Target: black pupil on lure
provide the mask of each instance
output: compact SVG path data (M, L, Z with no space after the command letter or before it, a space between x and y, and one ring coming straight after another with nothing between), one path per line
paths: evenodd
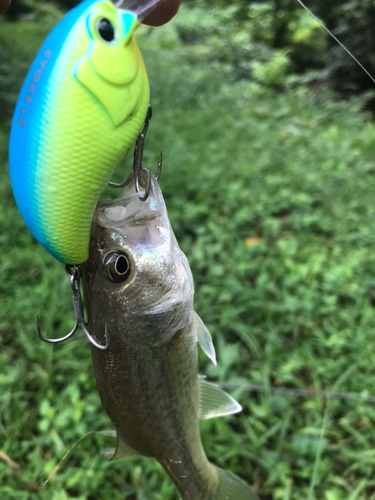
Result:
M112 42L114 40L115 36L115 31L114 27L108 19L104 18L102 19L101 19L98 25L98 31L100 35L103 39L104 40L108 42Z
M120 275L122 275L126 274L129 269L129 263L127 259L123 256L119 256L116 262L115 267L116 272Z

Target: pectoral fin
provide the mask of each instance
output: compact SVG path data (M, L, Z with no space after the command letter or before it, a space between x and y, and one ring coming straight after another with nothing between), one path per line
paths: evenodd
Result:
M104 449L102 453L105 460L110 461L134 455L139 455L139 453L137 452L123 441L116 431L101 431L100 434L117 438L117 443L116 448L108 448Z
M195 315L194 320L196 329L199 343L201 347L204 352L209 358L213 363L215 365L217 365L215 349L212 340L211 336L209 332L200 317L195 313L193 314Z
M241 412L242 408L231 396L214 384L207 382L202 378L199 378L200 396L200 420L202 420Z

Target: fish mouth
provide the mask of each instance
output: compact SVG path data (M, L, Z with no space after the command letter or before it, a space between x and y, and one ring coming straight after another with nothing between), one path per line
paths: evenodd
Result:
M134 224L141 222L145 222L165 216L167 218L165 205L161 190L154 175L150 173L151 178L149 196L144 202L140 199L145 195L144 191L136 192L133 173L130 177L124 189L122 197L98 202L96 210L97 221L101 227L120 227L124 225ZM141 177L140 187L144 188L144 184Z
M138 212L142 210L142 203L139 199L139 195L136 193L112 200L103 201L98 203L97 208L102 220L103 216L110 225L116 226L120 223L126 223L130 219L135 216Z

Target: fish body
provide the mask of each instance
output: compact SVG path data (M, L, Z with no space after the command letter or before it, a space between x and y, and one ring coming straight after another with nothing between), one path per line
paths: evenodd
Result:
M145 67L133 34L139 23L136 13L117 7L109 0L86 0L69 12L48 36L32 64L19 96L12 123L9 152L10 177L15 198L22 216L34 236L44 248L64 264L80 264L87 259L90 227L97 200L119 162L133 144L139 132L146 114L149 101L149 85Z
M199 419L239 412L241 408L230 396L198 376L197 365L197 341L215 362L211 337L193 308L193 280L187 259L179 247L170 225L162 194L153 175L149 199L143 203L130 190L122 199L99 203L93 219L90 242L90 257L83 267L84 290L90 331L99 341L103 341L106 330L110 338L109 348L104 351L91 347L95 376L102 403L117 430L117 449L109 454L112 459L134 454L156 458L173 480L184 500L255 500L255 496L247 486L229 473L212 465L208 460L201 443L199 428Z

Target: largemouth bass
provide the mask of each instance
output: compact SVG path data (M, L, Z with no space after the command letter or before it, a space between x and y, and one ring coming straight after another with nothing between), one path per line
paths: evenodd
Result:
M210 335L193 308L193 280L187 259L179 247L170 225L163 197L155 178L152 176L150 196L142 203L131 185L120 199L99 203L93 219L89 249L89 260L83 266L83 281L90 333L103 342L106 331L110 338L109 348L103 352L91 345L95 376L102 403L117 432L117 448L107 453L109 459L113 459L135 454L156 458L173 480L184 500L257 500L248 486L231 474L212 465L208 460L201 443L198 420L237 412L242 409L235 400L216 386L197 376L197 342L215 363L215 354Z

